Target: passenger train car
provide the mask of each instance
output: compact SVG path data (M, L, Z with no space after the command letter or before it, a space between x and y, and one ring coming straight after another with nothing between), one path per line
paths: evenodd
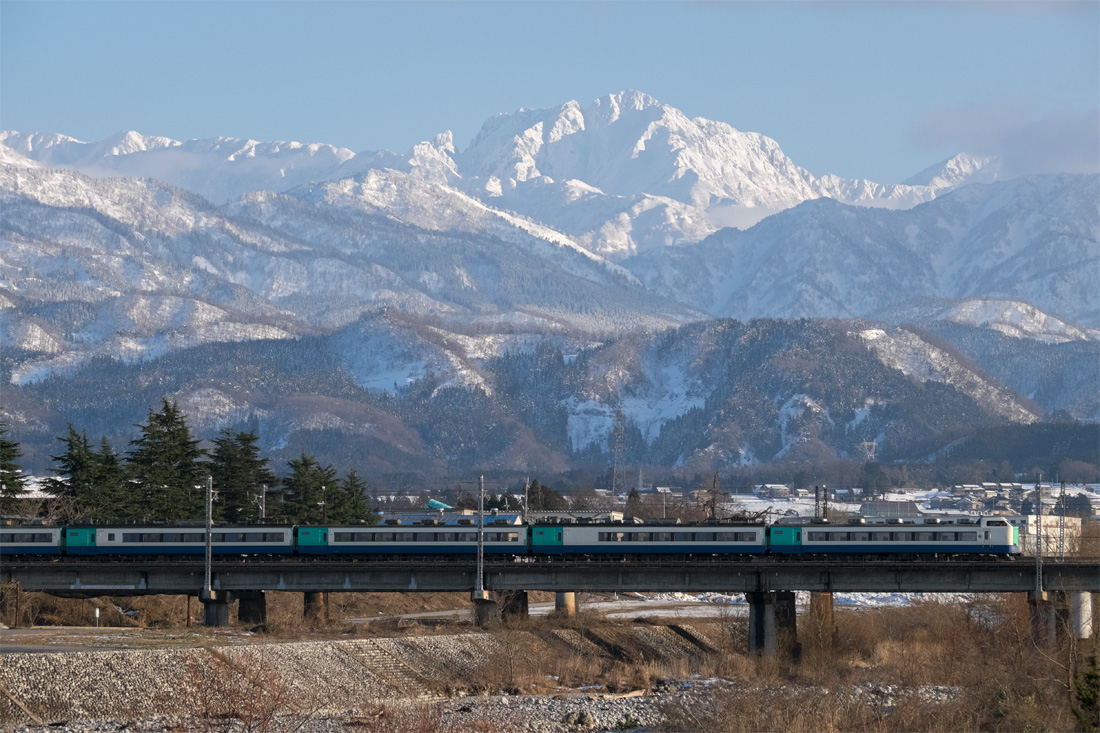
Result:
M520 556L571 555L596 556L658 555L713 555L958 554L1005 555L1018 553L1019 531L1006 518L985 516L945 520L901 521L834 525L803 519L772 524L544 524L522 525L485 523L484 546L486 554ZM212 553L218 555L358 555L380 557L404 555L472 555L478 551L478 529L472 522L463 525L403 524L335 526L285 526L265 525L215 526L212 531ZM108 526L0 527L0 555L202 555L205 551L206 536L204 527L114 525Z
M117 526L63 527L64 550L67 555L138 554L201 554L205 552L206 534L204 527L184 527L115 525ZM246 526L216 526L211 533L211 554L224 555L261 554L288 554L294 551L294 528L290 526L250 525Z
M957 517L946 520L930 518L920 522L904 522L898 519L888 523L833 525L819 523L777 524L770 528L769 551L774 554L915 554L944 553L983 554L1018 554L1019 530L1002 517Z
M580 525L535 525L530 528L530 549L533 554L615 554L763 554L766 550L766 527L762 525L616 525L584 524Z
M345 527L297 527L297 552L303 554L429 555L463 555L476 554L478 547L478 532L476 526L382 525ZM499 526L486 523L484 534L484 550L486 554L526 554L527 527L514 525Z

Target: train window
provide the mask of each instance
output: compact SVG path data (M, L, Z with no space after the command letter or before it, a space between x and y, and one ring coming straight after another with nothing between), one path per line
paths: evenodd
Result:
M108 541L111 542L115 541L115 534L113 533L108 533Z
M968 532L958 532L958 539L961 541L977 541L977 532L972 531Z
M680 542L689 542L693 541L693 534L690 532L677 532L673 534L675 541Z
M912 533L908 532L893 532L892 535L894 541L907 542L912 540Z
M986 526L997 526L1002 527L1007 526L1007 522L1003 520L998 520L994 521L988 521Z
M45 543L52 542L52 536L48 533L4 533L0 535L0 542L39 543Z
M462 533L456 533L456 540L460 541L475 542L477 541L477 532L464 532Z
M695 541L700 542L710 542L714 541L714 532L698 532L694 533L694 537Z
M433 542L437 541L436 532L417 532L416 535L416 540L419 542Z
M651 541L651 537L652 533L646 532L638 532L633 534L633 541L642 542L646 542Z
M891 541L891 532L872 532L872 540L877 541Z
M816 531L807 531L807 541L824 541L828 539L828 533L824 532Z
M957 533L953 532L938 532L937 535L937 540L945 542L952 542L957 541Z
M934 533L930 532L915 532L914 534L916 541L933 541Z
M830 536L831 541L848 541L850 538L850 532L836 532L834 533L830 533L831 537Z
M654 532L653 535L653 541L666 542L671 542L673 539L673 533L669 532Z
M725 541L729 542L733 541L737 541L737 537L738 533L730 532L716 532L715 535L716 540L721 541Z
M853 532L850 533L852 541L859 542L868 542L870 539L870 532Z
M615 542L622 541L623 535L625 533L617 532L600 532L598 535L598 542Z

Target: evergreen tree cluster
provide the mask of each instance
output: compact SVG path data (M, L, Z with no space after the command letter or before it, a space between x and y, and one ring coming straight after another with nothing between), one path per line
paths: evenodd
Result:
M323 466L312 456L304 453L287 464L288 474L280 481L260 452L255 431L222 430L208 453L193 436L178 405L164 398L159 412L150 408L146 423L136 426L141 434L131 442L125 457L117 454L104 437L97 449L93 448L85 432L80 432L70 423L67 434L59 438L64 450L52 457L54 477L48 480L48 489L60 498L70 500L81 515L94 522L145 520L197 520L205 515L205 481L209 475L215 491L214 519L235 524L274 521L297 523L375 523L378 519L367 501L369 487L352 467L341 479L331 465ZM21 486L21 473L15 468L8 479L8 464L18 457L18 444L6 439L0 426L0 478L6 485Z

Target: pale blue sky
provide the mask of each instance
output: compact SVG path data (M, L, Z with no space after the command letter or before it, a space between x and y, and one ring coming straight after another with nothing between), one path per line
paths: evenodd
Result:
M1006 155L1019 172L1051 170L1096 171L1100 154L1100 3L946 2L771 3L663 2L33 2L2 0L0 4L0 129L59 132L92 141L125 129L182 139L224 136L331 143L359 151L385 148L400 153L444 130L453 130L457 146L464 149L487 117L522 107L553 107L575 98L585 106L597 97L627 89L641 90L693 117L705 117L770 136L809 171L895 183L962 149Z

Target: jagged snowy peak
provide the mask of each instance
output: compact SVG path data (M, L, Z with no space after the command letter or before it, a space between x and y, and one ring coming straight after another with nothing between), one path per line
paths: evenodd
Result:
M575 100L553 109L526 109L489 119L467 149L458 152L448 131L404 154L360 153L330 145L215 138L183 142L126 131L94 144L59 135L0 133L1 143L46 166L71 168L95 176L119 175L151 178L191 190L220 205L256 190L284 192L301 185L351 177L370 170L407 172L430 182L460 189L493 207L514 212L563 233L597 254L618 259L653 249L697 241L725 226L747 228L769 215L814 198L826 197L864 206L907 209L982 175L989 159L961 155L921 174L921 183L883 184L828 175L817 178L787 158L776 141L759 133L739 131L728 124L689 116L640 92L622 92L597 99L585 109Z
M670 293L715 315L739 317L874 316L917 298L1002 298L1023 300L1048 313L1094 327L1100 324L1100 296L1094 284L1100 280L1100 222L1096 208L1098 176L1032 176L996 184L968 186L908 211L866 210L827 200L811 201L765 220L746 232L725 230L696 245L668 249L623 262L656 292Z
M740 131L725 123L693 118L640 92L625 92L598 99L584 110L575 100L553 109L520 111L490 119L469 147L456 157L468 190L498 205L541 219L578 238L598 252L620 257L672 244L691 242L723 226L748 227L769 215L814 198L827 197L854 204L896 209L913 207L966 180L964 169L971 176L989 160L970 157L945 162L925 185L883 184L828 175L818 178L788 159L776 141L758 133ZM594 221L595 199L609 199L598 206L608 215ZM556 214L548 208L547 198L562 206ZM577 181L585 186L585 197L576 197ZM638 208L648 216L635 215Z
M963 153L947 159L924 170L907 179L903 184L911 186L928 186L936 188L953 188L970 183L991 183L1000 179L1000 161L988 156L979 156Z

